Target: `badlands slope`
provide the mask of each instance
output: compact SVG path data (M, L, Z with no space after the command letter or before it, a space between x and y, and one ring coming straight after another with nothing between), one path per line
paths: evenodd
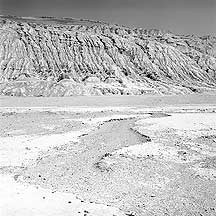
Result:
M60 96L83 95L129 95L156 94L184 94L206 92L215 90L216 82L216 37L210 36L178 35L167 31L136 29L132 29L114 24L110 24L102 22L85 20L77 20L70 18L60 18L46 17L40 18L24 17L0 16L0 94L11 96Z

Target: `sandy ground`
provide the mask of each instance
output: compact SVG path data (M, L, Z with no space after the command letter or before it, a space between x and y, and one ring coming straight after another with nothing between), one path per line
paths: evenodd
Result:
M90 96L92 97L86 96L62 97L38 97L34 98L30 97L14 97L0 96L0 107L67 107L74 106L78 107L82 106L87 107L85 106L94 107L107 107L111 106L115 107L124 106L129 107L127 106L138 107L143 107L147 106L148 107L163 106L176 105L174 106L201 104L207 105L210 104L215 104L216 99L216 95L204 94L193 94L189 95L181 95L159 96L155 95L137 96Z
M196 96L171 97L123 97L119 100L115 97L101 98L101 99L81 97L61 99L21 98L9 98L5 97L0 99L0 216L47 215L108 215L112 216L125 215L216 215L216 105L214 101L215 95Z

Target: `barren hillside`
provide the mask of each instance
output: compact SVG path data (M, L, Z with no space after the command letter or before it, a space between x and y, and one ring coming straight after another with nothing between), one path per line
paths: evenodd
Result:
M117 25L94 21L84 20L77 20L70 18L60 18L46 17L40 18L24 17L0 16L0 95L29 96L60 96L83 95L107 95L114 94L125 95L130 94L134 95L147 94L187 94L197 92L214 91L216 86L216 37L210 36L176 35L171 32L156 30L132 29Z

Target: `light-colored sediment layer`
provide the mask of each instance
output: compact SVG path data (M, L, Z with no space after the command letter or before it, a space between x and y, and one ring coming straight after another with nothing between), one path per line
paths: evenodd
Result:
M61 113L64 121L72 122L77 121L83 122L85 127L81 129L79 124L73 131L54 134L34 135L18 135L19 131L15 134L8 137L0 137L0 140L5 142L1 145L0 154L7 156L1 157L0 192L0 213L4 216L12 215L16 216L25 215L78 215L82 214L103 216L101 215L126 215L122 212L133 212L139 215L176 215L201 214L207 216L216 214L215 167L216 156L215 139L216 129L215 120L215 105L209 106L199 105L191 106L187 105L182 108L178 106L149 108L123 107L108 107L91 109L90 107L64 108L53 107L45 108L33 107L29 111L27 107L19 108L1 108L1 114L8 113L12 119L17 120L15 116L29 113L25 116L29 118L35 114L49 112ZM34 122L44 128L51 123L53 116L48 123L40 125L40 121ZM82 203L75 195L86 201ZM38 186L27 185L25 181ZM74 115L79 112L78 118ZM163 114L165 112L171 116Z
M84 129L86 130L81 131L77 131L61 134L57 134L42 136L26 136L24 135L16 137L17 138L11 137L5 137L1 138L0 161L0 166L25 166L29 164L30 163L34 163L37 158L38 158L41 151L46 151L50 148L56 147L60 145L63 145L69 142L75 142L78 140L78 136L79 136L88 132L89 130Z
M146 135L151 137L152 141L140 145L127 147L119 150L114 154L126 155L132 157L155 157L159 159L171 161L179 163L186 163L204 159L206 156L212 157L216 156L215 136L216 134L216 113L190 113L180 114L172 113L171 115L164 118L150 118L139 120L135 123L134 130L140 134ZM196 143L196 138L204 136L209 137L210 135L209 139L212 142L210 146L202 143ZM183 161L183 155L179 154L182 152L185 156ZM212 134L214 136L211 138Z
M129 115L114 115L103 117L90 118L66 119L68 121L79 121L83 123L88 124L88 128L73 131L64 133L47 135L20 135L15 137L0 137L1 142L0 153L0 166L26 166L35 162L35 161L39 156L41 152L45 152L51 148L61 146L66 144L70 142L78 142L80 136L86 134L104 122L111 120L133 118L140 116L131 114ZM51 111L56 112L56 109L48 109ZM62 110L71 111L71 109L67 110L66 108ZM20 110L21 112L25 112L27 110ZM77 112L79 110L72 110L73 112ZM37 110L43 111L43 109L37 109ZM81 108L79 111L84 112ZM17 109L12 112L17 111ZM150 115L146 115L146 117Z
M5 119L9 113L9 116L20 114L33 119L34 114L38 117L38 122L34 123L44 128L44 124L40 125L40 112L44 112L48 111L59 114L58 112L80 113L90 112L90 117L74 118L65 118L64 121L79 121L88 126L86 128L79 130L75 128L74 131L56 134L34 135L20 135L5 137L0 137L1 144L0 149L0 165L1 169L0 180L0 215L4 216L13 215L17 216L22 215L27 215L31 214L36 216L41 215L77 215L89 213L91 215L117 215L119 216L124 215L120 210L106 205L86 202L81 202L73 193L62 193L50 190L32 186L28 184L23 184L16 181L19 178L21 170L29 166L33 166L37 159L45 157L46 154L49 155L48 150L56 149L61 149L61 147L69 143L75 144L79 141L79 137L95 129L104 122L119 119L125 119L139 117L139 114L130 114L126 115L120 114L111 114L103 116L95 116L95 112L105 112L110 111L110 108L100 109L71 108L53 109L34 108L30 110L26 108L18 108L12 109L1 109L2 114L5 114ZM119 111L119 109L111 110L112 112ZM30 112L31 116L25 115L25 114ZM16 116L13 120L16 121Z
M136 125L141 128L143 124L143 128L146 128L152 131L159 130L173 129L176 130L188 132L199 131L204 131L209 129L210 127L213 131L214 130L216 129L216 114L214 113L196 113L198 114L190 113L185 113L184 115L180 114L173 114L172 112L171 116L167 116L165 121L163 118L157 119L159 118L150 118L141 120L136 122ZM193 107L191 111L193 112Z
M28 185L29 184L18 183L10 176L0 175L0 216L30 216L28 215L36 216L74 216L87 215L102 216L108 216L112 215L123 216L124 214L116 208L115 208L101 204L90 203L88 202L84 202L71 193L62 193L50 190Z

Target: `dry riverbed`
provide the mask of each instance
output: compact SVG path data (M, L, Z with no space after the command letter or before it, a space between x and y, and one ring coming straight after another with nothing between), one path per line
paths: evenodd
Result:
M216 215L216 104L211 102L207 104L173 104L157 106L103 106L49 106L45 107L39 106L1 106L0 113L0 215L4 216L47 215L65 216L70 215L97 216L144 215Z

